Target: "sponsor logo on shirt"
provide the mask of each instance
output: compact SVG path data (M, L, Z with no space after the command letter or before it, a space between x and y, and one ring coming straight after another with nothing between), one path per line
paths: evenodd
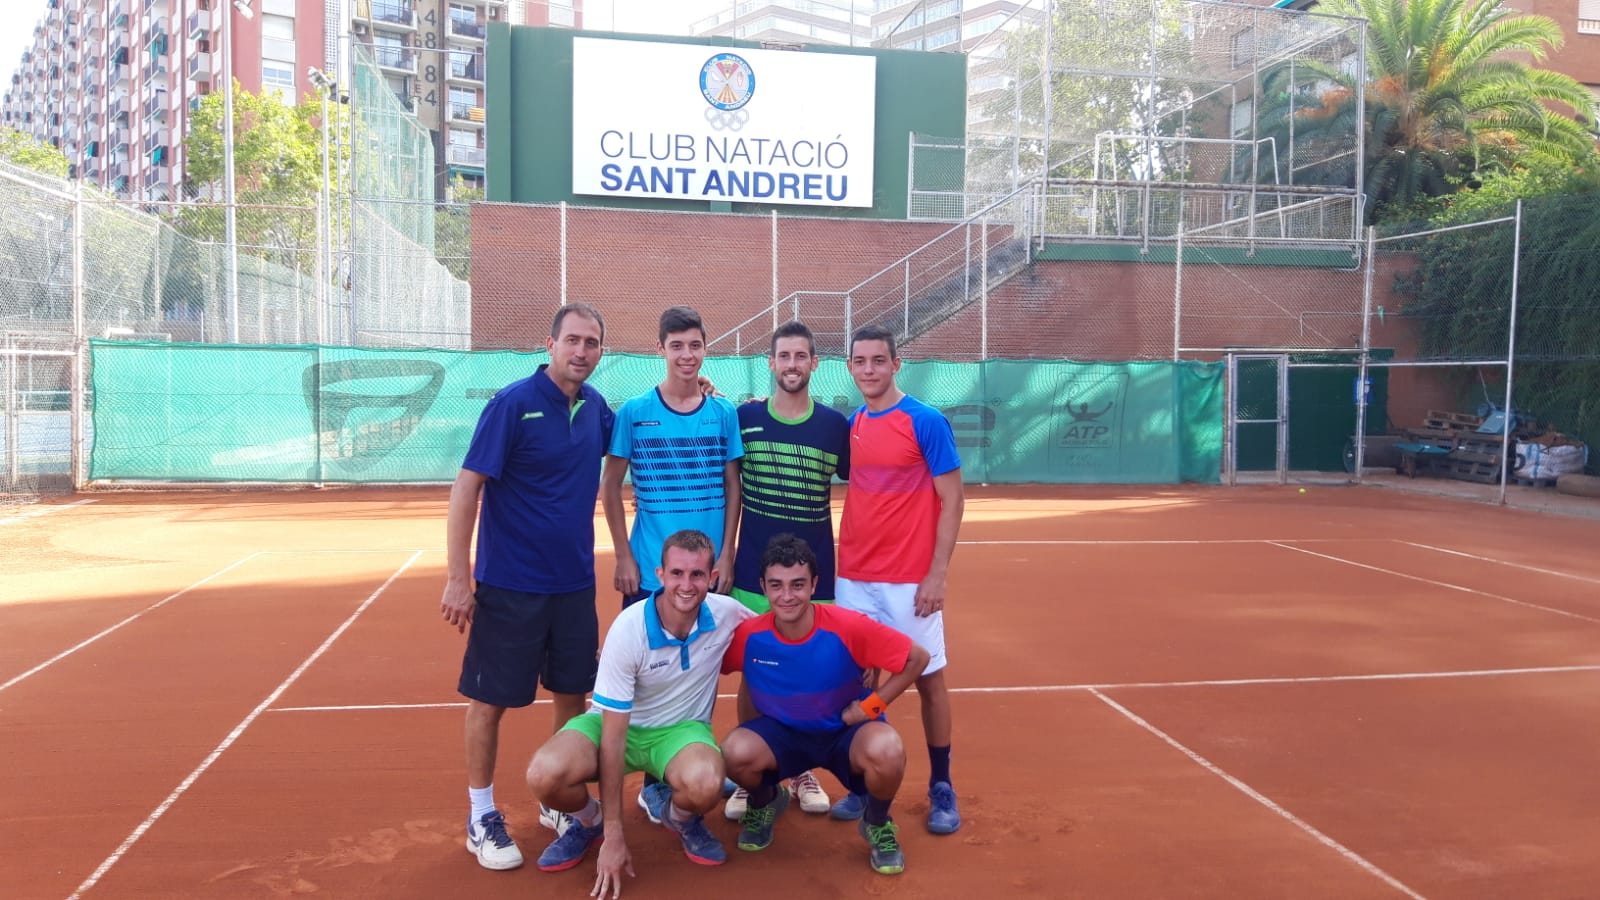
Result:
M650 671L670 665L672 661L663 659L653 662L648 666L646 671Z
M764 427L758 425L742 429L741 434L747 434L760 433L764 431Z
M779 661L767 660L756 657L752 657L750 661L754 664L777 667L781 665Z
M639 427L658 426L662 423L658 420L644 420L642 421L637 421L633 422L633 427L637 428Z
M524 413L520 419L525 420L541 418L545 415L542 411L536 411L534 412Z

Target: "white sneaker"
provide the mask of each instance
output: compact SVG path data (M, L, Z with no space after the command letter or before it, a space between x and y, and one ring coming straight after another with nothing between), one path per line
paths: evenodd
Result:
M737 821L742 817L748 806L748 791L742 787L737 789L728 798L725 805L724 814L728 820Z
M495 809L482 816L478 822L468 822L466 848L475 855L482 867L493 870L505 870L514 869L523 865L523 858L519 849L508 833L502 814Z
M564 835L574 820L572 816L568 813L552 809L542 804L540 805L540 825L554 831L558 837Z
M830 799L811 771L807 771L791 779L792 791L796 796L803 811L812 814L824 814L830 810Z

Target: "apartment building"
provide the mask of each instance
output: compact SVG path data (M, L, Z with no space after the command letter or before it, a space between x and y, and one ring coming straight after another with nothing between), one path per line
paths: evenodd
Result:
M434 135L440 197L456 179L480 187L483 181L486 150L484 134L485 61L484 52L487 28L490 23L582 28L582 0L352 0L350 34L369 49L390 88Z
M337 20L330 21L322 0L38 0L43 14L34 29L33 42L8 82L0 108L0 121L60 149L67 157L71 176L99 185L125 199L153 202L183 199L195 186L186 184L182 142L201 97L223 86L222 28L232 29L231 74L245 91L278 90L291 103L308 93L307 68L328 68L333 60Z

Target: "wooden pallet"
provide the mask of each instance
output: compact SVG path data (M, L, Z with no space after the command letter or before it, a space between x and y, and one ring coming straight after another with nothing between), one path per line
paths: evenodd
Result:
M1424 424L1427 428L1452 432L1473 431L1482 425L1484 421L1483 417L1469 414L1435 410L1429 410L1424 419Z
M1556 477L1541 477L1533 478L1517 476L1513 476L1513 482L1519 485L1525 486L1544 487L1554 487L1557 480Z

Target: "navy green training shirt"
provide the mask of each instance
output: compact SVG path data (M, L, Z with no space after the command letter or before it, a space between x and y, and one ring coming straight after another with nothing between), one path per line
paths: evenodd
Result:
M789 531L807 542L818 559L818 580L813 599L834 600L834 543L829 491L834 475L849 479L849 425L844 415L829 407L816 404L800 419L788 420L773 414L769 400L745 402L737 410L745 454L741 467L742 511L734 576L736 597L765 612L759 560L773 535Z

